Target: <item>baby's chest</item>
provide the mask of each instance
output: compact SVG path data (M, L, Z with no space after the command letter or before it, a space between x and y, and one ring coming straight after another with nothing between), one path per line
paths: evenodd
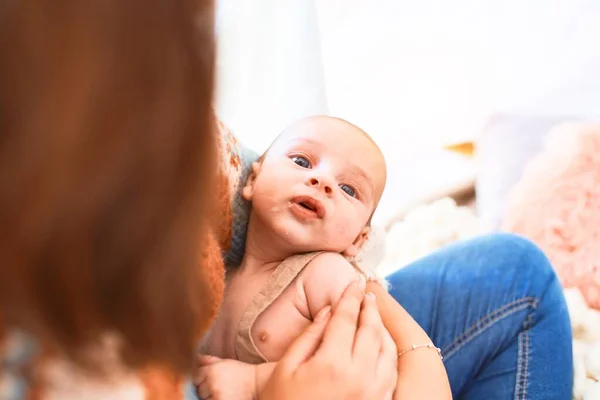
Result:
M203 343L203 353L213 355L222 358L236 359L236 342L240 323L253 298L260 288L262 281L253 280L249 280L243 284L235 280L228 280L220 310L215 321Z
M276 361L281 357L292 342L311 321L307 318L308 306L298 283L293 281L269 306L257 316L250 331L253 343L258 351L269 361ZM240 324L244 318L248 318L248 313L256 315L251 309L251 304L262 285L247 281L242 284L233 280L228 285L221 311L210 333L205 346L205 352L223 358L238 359L236 348L240 339Z
M251 333L255 346L266 359L268 361L277 361L281 358L292 343L311 322L309 317L308 306L304 297L298 294L294 284L292 284L257 318L252 328Z

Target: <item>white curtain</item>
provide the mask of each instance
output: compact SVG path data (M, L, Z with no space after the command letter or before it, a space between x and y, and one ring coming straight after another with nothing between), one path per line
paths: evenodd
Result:
M279 132L295 120L311 114L324 114L328 112L325 91L319 29L315 0L220 0L218 4L217 31L219 49L217 75L217 111L225 122L245 144L260 152L266 149Z

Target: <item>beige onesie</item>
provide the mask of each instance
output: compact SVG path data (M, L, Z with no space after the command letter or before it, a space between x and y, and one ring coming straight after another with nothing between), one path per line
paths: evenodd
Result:
M310 262L322 252L312 252L314 253L300 254L288 258L278 265L275 271L266 283L254 297L244 314L239 324L236 341L236 354L239 361L251 364L257 364L268 362L259 350L254 342L251 332L254 324L257 319L283 292L294 280Z

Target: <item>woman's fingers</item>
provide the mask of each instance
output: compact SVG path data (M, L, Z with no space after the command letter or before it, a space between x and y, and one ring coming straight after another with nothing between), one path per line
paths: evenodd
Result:
M377 398L384 398L394 391L397 379L397 355L396 346L389 333L384 326L379 312L377 306L377 302L373 293L367 293L363 302L359 322L353 353L353 363L359 367L369 377L372 384L374 392L377 393Z
M395 371L397 370L398 352L396 345L392 337L387 330L383 329L383 339L382 346L380 354L380 368L387 370L392 369Z
M354 399L383 399L395 390L397 370L394 360L396 352L391 338L384 335L385 330L373 297L365 298L363 288L356 284L348 288L332 313L327 326L323 334L324 324L320 325L320 335L309 334L308 340L303 341L299 339L282 359L268 383L258 396L260 400L291 399L327 399L331 400ZM315 357L310 358L310 353L318 347ZM290 363L288 367L281 367L284 362ZM322 344L318 344L322 336Z
M353 348L361 305L364 295L364 291L358 282L348 286L341 298L332 314L331 318L324 335L322 344L318 351L319 356L332 359L339 359L344 356L350 358L352 353L341 354L339 349L350 350Z
M383 340L378 362L377 373L378 376L382 376L381 381L384 388L387 387L392 395L395 390L398 378L398 351L395 343L392 337L385 328L383 331Z
M314 354L320 344L328 322L331 317L331 307L329 306L322 309L315 318L312 324L307 327L304 331L293 343L280 361L280 365L293 368L294 370L299 365L303 363Z
M382 321L378 311L375 296L371 293L367 293L364 298L360 313L359 323L353 349L353 361L370 373L375 374L377 369L383 344L383 333L384 329Z

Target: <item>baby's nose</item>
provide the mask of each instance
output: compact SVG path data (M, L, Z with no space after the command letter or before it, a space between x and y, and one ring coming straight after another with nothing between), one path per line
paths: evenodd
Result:
M332 184L322 177L311 177L309 181L310 185L318 188L324 190L327 195L329 195L333 192L332 185Z

